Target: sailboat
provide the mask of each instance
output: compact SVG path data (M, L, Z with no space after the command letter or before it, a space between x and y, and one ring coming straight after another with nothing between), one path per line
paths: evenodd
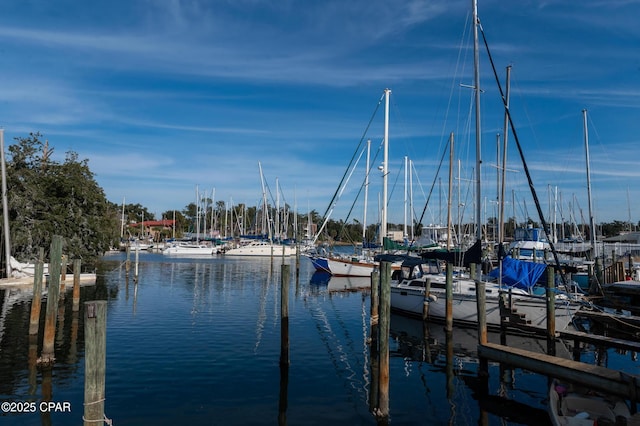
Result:
M428 302L428 314L431 319L442 320L446 318L446 276L440 270L437 261L408 259L403 263L401 272L391 279L391 308L396 311L412 315L423 315L423 305ZM544 294L535 294L531 286L526 288L521 286L507 285L503 282L485 282L487 327L500 327L503 317L515 323L541 327L546 327L546 298ZM477 12L477 0L473 0L474 67L476 164L476 240L475 247L481 247L482 241L481 187L480 176L481 153L480 110L480 92L478 34L479 22ZM458 276L453 279L453 321L462 324L477 324L478 320L477 309L476 282L469 278ZM556 329L563 329L567 327L582 304L563 294L555 295ZM544 271L545 265L541 265L536 269L523 271L523 275L520 279L529 278L534 284ZM473 261L476 267L475 276L482 277L481 261ZM430 289L427 295L427 281L429 281Z
M268 212L268 207L267 196L261 163L259 162L259 166L263 197L263 207L264 217L262 229L268 229L268 239L252 239L247 243L242 244L237 247L229 249L224 252L226 256L243 256L256 257L279 256L287 257L296 255L297 249L296 245L285 244L278 241L274 241L273 235L273 231L271 222L267 216ZM279 205L276 209L279 210Z
M310 260L316 270L322 272L341 277L369 277L374 269L378 267L381 260L391 261L393 269L399 270L401 263L405 256L388 254L382 254L374 255L365 251L364 244L364 233L366 229L366 211L368 184L369 156L369 151L367 151L367 173L365 183L365 208L363 228L363 253L360 255L347 255L307 253L305 254ZM384 157L382 166L383 182L383 192L382 199L387 200L388 153L389 107L389 98L391 91L390 89L384 89L385 107L384 136ZM380 232L382 244L387 233L386 229L387 215L387 201L382 202L381 217L381 230ZM328 215L323 225L318 232L315 239L322 231L328 220Z

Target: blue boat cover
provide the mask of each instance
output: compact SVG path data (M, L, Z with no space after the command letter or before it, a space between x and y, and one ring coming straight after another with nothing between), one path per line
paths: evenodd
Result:
M529 290L533 287L543 274L546 268L546 264L542 263L537 263L520 260L507 256L502 261L502 284L527 290ZM499 268L492 270L489 275L493 278L499 278Z

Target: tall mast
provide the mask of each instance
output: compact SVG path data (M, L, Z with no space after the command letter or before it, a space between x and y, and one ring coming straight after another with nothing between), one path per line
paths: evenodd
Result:
M477 0L472 0L473 16L472 14L474 42L474 80L475 102L475 107L476 159L476 241L481 243L482 235L481 180L481 171L480 167L481 161L481 127L480 104L480 86L479 63L478 22ZM480 277L481 269L481 265L477 264L477 277Z
M371 141L369 138L367 141L367 153L366 162L365 185L364 203L363 222L363 229L362 233L363 245L366 241L367 216L368 200L369 178L370 162L370 149Z
M388 138L389 122L389 96L392 90L388 89L384 89L385 97L385 107L384 130L384 143L383 174L383 183L382 206L381 223L380 242L383 243L384 239L387 235L387 220L388 186L387 182L388 174L388 148L389 142Z
M4 235L6 271L7 278L11 276L11 265L10 261L11 257L10 232L9 228L8 207L8 199L6 179L6 171L4 145L4 129L0 129L0 157L2 180L2 197L3 219Z
M408 200L408 156L405 156L404 159L404 216L403 233L403 237L405 240L408 236L407 228Z
M125 214L125 197L123 197L122 209L121 218L121 232L120 236L121 240L123 239L124 235Z
M199 242L200 222L200 203L199 188L197 184L196 186L196 224L195 222L196 230L196 242Z
M413 161L409 159L409 207L410 215L409 213L410 223L410 229L411 233L410 237L410 241L414 242L415 238L415 223L413 197L413 178L412 180L414 166L413 165Z
M590 242L592 253L594 260L597 256L596 249L596 231L594 218L592 204L591 191L590 168L589 148L588 141L587 114L587 109L582 109L583 117L584 139L585 145L586 163L586 167L588 199L589 218L590 234Z
M447 249L452 249L452 226L451 209L453 185L453 167L454 145L454 134L453 132L450 133L449 150L449 180L448 189L447 212Z
M268 237L271 242L272 239L271 226L269 222L268 212L267 205L267 199L266 190L265 186L263 173L261 165L261 162L259 162L259 167L261 182L263 197L263 217L262 221L263 225L262 232L264 233L265 227L268 231Z
M499 206L499 234L498 241L501 245L504 241L505 234L504 225L505 219L504 215L506 179L506 171L508 131L508 111L510 99L510 86L511 66L507 66L506 71L505 109L503 132L503 148L502 152L501 175L500 195Z

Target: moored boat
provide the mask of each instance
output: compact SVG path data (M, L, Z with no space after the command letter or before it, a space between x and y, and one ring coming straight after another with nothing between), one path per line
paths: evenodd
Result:
M200 243L188 243L176 243L164 248L161 252L165 255L186 256L196 256L211 255L217 253L218 251L215 247L208 244Z
M623 399L609 395L605 395L585 389L581 389L575 386L563 384L554 379L550 385L548 409L551 423L555 426L630 425L640 425L640 414L631 415L629 408Z
M296 247L292 245L281 244L262 240L254 240L248 244L227 250L224 255L231 256L292 256L296 255Z
M408 259L403 263L401 271L397 273L391 283L391 310L410 315L419 316L423 315L424 304L428 303L428 314L430 319L441 320L446 319L446 275L441 271L436 261L417 259ZM508 318L507 322L514 322L542 328L546 327L547 309L546 297L514 286L501 285L495 282L485 282L487 327L500 328L502 317ZM463 325L474 325L478 323L476 292L476 283L471 279L458 276L453 278L452 287L453 308L452 317L454 322ZM576 312L582 307L583 303L559 292L555 297L555 323L558 330L565 329L571 322ZM427 280L430 280L430 289L425 298Z

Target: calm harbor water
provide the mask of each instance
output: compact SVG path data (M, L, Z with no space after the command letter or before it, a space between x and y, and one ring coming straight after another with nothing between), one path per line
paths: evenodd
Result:
M370 298L367 279L330 278L315 274L308 259L301 258L299 280L295 279L295 260L288 260L292 274L289 299L290 365L287 374L280 375L280 280L282 260L217 257L198 259L171 258L160 254L141 253L138 285L125 277L124 254L107 255L100 264L96 286L82 287L82 300L107 299L107 364L105 414L116 425L327 425L377 425L368 405L371 382L368 347ZM476 330L454 329L453 356L448 356L442 325L432 324L425 344L421 322L394 315L391 320L390 403L390 424L405 425L546 424L547 378L524 371L501 372L498 365L490 365L490 396L480 396L476 390ZM34 354L41 351L42 335L36 348L27 336L31 295L0 289L0 402L40 402L45 399L70 405L70 412L0 413L1 425L82 425L84 377L83 312L73 315L69 292L59 311L55 365L51 370L35 368ZM640 373L633 354L585 349L581 359L636 374ZM509 343L534 350L545 346L534 339L513 338ZM560 345L565 351L569 357L572 348Z

